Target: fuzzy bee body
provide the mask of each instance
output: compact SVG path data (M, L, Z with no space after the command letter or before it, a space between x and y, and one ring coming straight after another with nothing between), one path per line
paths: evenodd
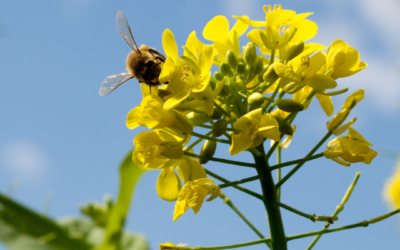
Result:
M125 82L135 77L140 83L142 83L149 85L151 91L151 86L155 86L160 85L159 78L161 71L161 66L166 60L165 56L163 55L155 49L149 47L143 44L138 48L131 32L130 27L124 15L121 11L118 11L117 16L117 30L133 50L127 55L126 66L128 73L123 73L106 77L101 86L99 91L99 95L102 96L106 95L110 93Z

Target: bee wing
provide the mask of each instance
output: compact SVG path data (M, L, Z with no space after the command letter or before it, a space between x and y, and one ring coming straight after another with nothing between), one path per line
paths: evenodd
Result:
M123 74L109 76L105 78L100 88L99 93L100 96L104 96L110 93L122 84L130 79L134 78L131 74L127 73L121 73Z
M139 50L137 45L132 35L131 30L129 24L122 11L118 11L116 19L116 22L117 30L120 34L125 40L133 50L137 51Z

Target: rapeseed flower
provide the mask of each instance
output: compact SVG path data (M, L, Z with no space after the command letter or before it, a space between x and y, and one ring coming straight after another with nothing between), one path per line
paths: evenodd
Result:
M387 182L386 182L384 190L384 196L387 201L391 207L395 209L399 209L400 207L400 161L399 158L396 164L395 170L393 174Z

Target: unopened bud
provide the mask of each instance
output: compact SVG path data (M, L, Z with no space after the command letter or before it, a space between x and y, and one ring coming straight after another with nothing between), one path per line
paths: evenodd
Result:
M237 58L235 54L234 54L232 50L228 50L228 51L226 55L226 61L229 65L232 68L230 69L236 70L237 67L239 63Z
M220 73L222 72L217 71L214 73L214 77L219 81L221 81L223 78L224 76Z
M237 73L240 74L244 74L246 71L246 65L244 63L240 62L237 67Z
M213 137L218 137L222 135L226 132L228 123L228 121L221 119L214 123L212 130Z
M273 65L270 65L266 72L264 73L263 78L264 82L268 83L272 83L276 81L279 77L276 73L274 69Z
M245 48L244 55L245 62L250 65L254 64L256 60L257 56L256 49L253 43L249 42Z
M351 110L350 108L347 108L343 109L337 114L333 117L331 121L328 122L327 127L328 130L331 131L337 128L345 121L349 114Z
M291 82L282 87L282 89L286 92L290 94L293 94L300 90L304 87L304 84L296 82Z
M280 126L279 129L280 132L287 135L293 135L294 131L292 127L288 121L287 121L282 124L281 124L284 119L280 116L276 115L278 116L274 116L274 117Z
M186 117L190 123L198 124L202 124L208 122L209 118L207 116L194 112L190 112L186 114Z
M213 113L210 117L212 119L220 119L222 117L222 113L217 109L215 109L214 108Z
M263 104L265 100L264 96L260 93L256 93L258 92L251 94L248 98L248 105L251 107L258 107L258 108Z
M230 95L231 91L229 86L228 86L226 82L225 82L223 87L222 90L221 90L219 95L223 97Z
M230 76L232 73L230 66L226 63L221 63L220 68L221 74L224 76Z
M286 56L285 61L289 61L296 57L297 56L304 51L304 43L303 41L299 41L299 42L294 43L288 50L286 54Z
M277 106L280 107L278 108L286 112L298 112L304 110L304 105L294 100L290 99L282 99L278 102Z
M258 56L254 66L254 72L252 72L256 75L260 74L263 70L263 61L262 56Z
M217 145L216 141L206 140L203 145L201 149L200 156L204 156L211 157L213 156L216 150ZM206 159L200 159L200 163L203 164L205 164L210 160Z

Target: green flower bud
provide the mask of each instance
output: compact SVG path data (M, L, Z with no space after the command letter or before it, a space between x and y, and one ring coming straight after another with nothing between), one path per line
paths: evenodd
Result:
M290 94L293 94L302 89L305 85L301 83L295 82L291 82L287 84L281 88L286 92Z
M236 69L238 74L244 74L246 71L246 67L245 63L240 62L237 67L237 69Z
M217 144L215 141L207 140L206 140L203 145L201 149L200 156L204 156L211 157L213 156L216 150ZM210 160L206 159L200 159L200 163L203 164L205 164Z
M212 119L220 119L222 117L222 113L217 109L214 109L213 114L209 117Z
M254 66L254 72L252 72L256 75L260 74L263 70L263 61L262 56L258 56L256 62Z
M226 132L228 124L228 121L221 119L214 123L212 130L213 137L218 137L222 135Z
M223 78L224 76L220 73L222 72L217 71L214 73L214 77L219 81L221 81Z
M264 103L265 99L263 95L259 93L256 92L256 93L251 94L248 98L248 105L252 107L259 107Z
M286 54L286 57L284 61L289 61L296 57L297 56L304 51L304 43L303 41L299 41L292 45L288 50Z
M280 123L279 131L283 134L289 135L293 135L294 132L292 127L288 121L284 122L286 123L281 124L281 123L284 119L282 117L278 116L274 116L274 117L278 123L279 125Z
M230 95L231 91L229 86L228 86L226 82L225 82L223 87L219 95L223 97Z
M222 63L220 66L220 70L222 75L224 76L228 76L232 74L232 72L230 66L226 63Z
M232 68L230 69L236 70L237 67L239 63L237 58L235 54L234 54L232 50L228 50L227 54L226 55L226 60L229 65Z
M186 114L186 118L188 119L189 123L200 124L202 124L208 122L209 118L207 116L194 112L190 112Z
M276 73L273 67L273 65L270 65L266 72L264 73L263 78L264 82L268 83L272 83L276 81L279 77Z
M298 112L304 110L304 105L294 100L290 99L282 99L278 102L277 106L280 107L278 108L286 112Z
M344 109L343 109L333 117L331 121L329 121L327 125L327 129L331 131L337 128L345 121L349 114L351 110L351 108L346 108Z
M244 55L245 62L250 65L254 64L256 60L257 56L256 49L253 43L249 42L245 48Z

